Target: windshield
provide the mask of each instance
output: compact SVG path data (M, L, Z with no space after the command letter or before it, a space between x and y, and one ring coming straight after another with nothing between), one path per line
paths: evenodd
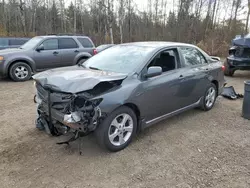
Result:
M140 46L136 46L118 45L120 46L115 46L106 50L103 52L94 56L85 62L83 65L88 68L93 69L108 71L124 73L128 73L132 72L144 61L146 57L150 52L154 50L154 48L150 47Z
M35 47L43 38L41 37L35 37L31 39L19 48L23 49L31 49Z

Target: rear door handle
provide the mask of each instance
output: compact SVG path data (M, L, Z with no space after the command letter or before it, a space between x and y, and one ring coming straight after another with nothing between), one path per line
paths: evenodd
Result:
M73 51L76 53L79 53L79 51L77 50Z
M59 52L55 51L52 53L55 55L59 54Z

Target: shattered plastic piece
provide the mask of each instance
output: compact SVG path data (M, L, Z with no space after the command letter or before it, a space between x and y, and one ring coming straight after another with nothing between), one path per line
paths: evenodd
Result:
M237 94L235 91L233 86L228 86L230 87L225 87L224 86L223 91L221 95L226 98L233 100L235 100L239 98L243 98L243 95L241 94Z
M81 119L80 113L78 112L73 112L70 114L64 115L64 121L68 123L75 123L80 121Z

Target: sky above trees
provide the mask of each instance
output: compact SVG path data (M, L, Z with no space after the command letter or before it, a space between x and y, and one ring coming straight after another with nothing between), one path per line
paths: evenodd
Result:
M249 32L249 10L250 0L0 0L0 36L31 36L62 33L73 33L87 35L92 38L96 45L107 43L115 43L152 40L174 41L191 43L201 46L204 50L213 55L226 54L231 41L234 36L240 34L245 34Z

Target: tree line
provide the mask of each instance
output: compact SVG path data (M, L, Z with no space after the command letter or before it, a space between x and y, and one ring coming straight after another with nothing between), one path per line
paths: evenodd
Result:
M66 0L0 0L0 36L26 36L30 37L40 35L64 33L81 34L86 35L92 38L96 45L107 43L121 43L126 42L155 40L185 42L195 44L199 46L212 55L226 55L229 46L232 39L238 34L244 34L248 33L250 9L250 0L147 0L146 8L142 9L137 7L141 0L72 0L70 3Z

